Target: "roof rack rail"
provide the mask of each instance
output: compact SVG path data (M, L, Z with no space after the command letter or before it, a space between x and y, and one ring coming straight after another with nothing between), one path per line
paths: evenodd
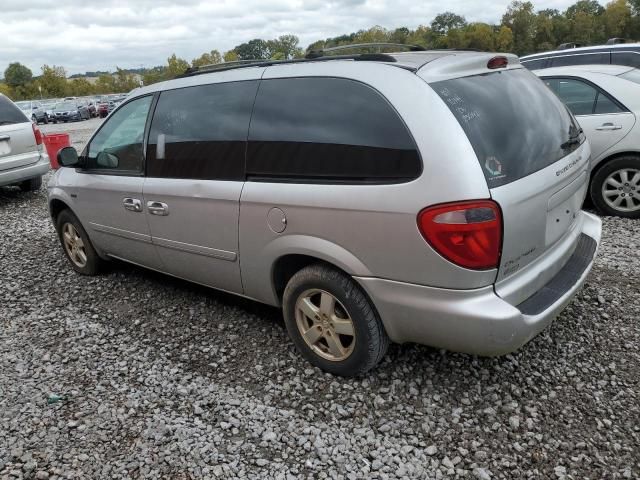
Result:
M410 51L426 51L424 47L417 45L394 43L363 43L359 44L355 44L343 45L332 47L315 50L309 50L304 57L307 59L313 59L326 56L326 53L329 53L338 51L355 49L360 48L378 48L378 54L382 54L381 49L390 47L406 49Z
M220 71L251 67L265 67L275 65L301 63L313 61L347 60L362 61L397 62L397 59L390 55L378 53L363 53L365 54L347 55L336 55L313 58L298 58L286 60L254 59L223 62L218 64L205 65L197 67L189 67L179 78ZM408 67L400 65L403 69Z
M269 61L265 59L252 59L250 60L238 60L221 62L216 64L209 64L198 66L189 67L185 71L184 75L188 75L196 72L207 71L213 71L221 69L225 69L233 66L237 66L253 64L258 62Z

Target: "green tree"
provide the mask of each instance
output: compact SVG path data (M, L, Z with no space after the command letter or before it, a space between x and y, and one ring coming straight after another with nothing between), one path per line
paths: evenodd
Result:
M605 32L605 36L608 38L619 37L626 38L631 36L631 24L632 12L630 6L626 0L614 0L606 5L603 15L603 20Z
M513 35L513 49L516 54L523 55L533 52L535 50L534 46L536 21L536 17L533 11L533 4L528 1L524 2L519 0L514 0L509 6L502 19L502 25L509 27Z
M221 55L218 50L210 50L212 51L203 53L199 58L193 59L191 63L193 67L200 67L206 65L211 65L221 63L223 60Z
M11 88L5 83L0 83L0 94L3 94L11 98L12 96Z
M466 48L471 48L486 51L491 51L495 50L495 40L494 29L489 25L485 23L470 23L464 30L466 41Z
M94 93L96 88L85 78L76 78L69 82L67 91L70 95L77 96L84 96L89 95Z
M499 29L496 35L496 40L495 44L496 46L496 50L502 52L513 52L513 34L510 28L503 25Z
M143 74L142 80L144 85L150 85L165 80L167 77L167 72L165 67L154 67L154 68L146 70Z
M67 95L68 85L67 83L66 72L64 68L59 66L55 66L42 65L42 74L38 79L43 91L43 96L54 97L63 97Z
M294 35L283 35L275 39L271 40L267 42L267 47L269 51L270 58L279 59L290 59L300 57L303 55L303 51L299 46L299 38Z
M172 56L167 59L167 67L166 74L168 78L174 78L185 73L189 67L189 63L185 60L176 56L175 52Z
M23 86L32 80L32 74L31 70L27 67L23 65L18 62L14 62L9 64L4 73L5 82L11 87L15 88L16 87Z
M225 52L223 56L223 60L226 62L236 61L239 60L238 53L234 50L230 50L226 52Z
M99 93L116 93L117 90L115 78L110 74L101 74L96 82L96 87Z
M268 43L261 39L254 39L239 45L234 48L239 60L269 59L270 55L270 49Z
M431 23L431 30L439 35L445 35L451 29L458 29L462 28L467 25L465 18L452 12L448 11L437 15Z
M408 43L407 40L410 34L410 30L406 27L399 27L394 30L390 35L389 40L393 43L399 43L403 44Z
M578 13L583 13L589 16L596 16L600 15L604 13L604 9L597 0L580 0L566 9L565 16L569 19L574 19Z
M428 48L434 44L436 36L430 27L421 25L415 31L410 31L406 39L407 44L423 46L423 47Z

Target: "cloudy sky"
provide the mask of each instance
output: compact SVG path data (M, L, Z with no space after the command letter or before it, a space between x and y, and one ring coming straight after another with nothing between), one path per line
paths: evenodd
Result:
M483 2L476 0L451 0L447 2L416 0L163 0L101 0L97 1L75 0L0 0L0 73L13 61L24 63L37 74L43 64L64 66L70 74L98 70L114 70L116 65L122 68L147 67L163 64L171 53L190 60L211 49L225 51L253 38L272 38L291 32L299 37L303 47L316 40L376 25L391 28L402 26L413 28L421 24L428 24L438 12L449 10L465 16L468 21L498 22L510 0ZM535 9L552 8L564 9L575 0L534 0Z

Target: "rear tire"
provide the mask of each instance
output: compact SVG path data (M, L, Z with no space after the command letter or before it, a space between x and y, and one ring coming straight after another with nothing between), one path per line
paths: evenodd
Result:
M591 181L590 194L593 202L598 211L605 215L633 218L640 218L640 157L632 155L616 158L607 162L597 170Z
M382 323L375 309L365 294L352 278L337 270L321 264L316 264L304 268L293 275L286 287L283 297L283 310L285 322L288 332L299 352L312 364L332 374L348 377L361 375L375 367L385 355L389 345L389 339Z
M103 265L103 261L97 254L86 232L77 217L70 210L66 209L59 213L56 224L59 239L64 253L72 268L77 272L84 275L92 276L99 273Z
M31 179L24 181L19 184L20 189L24 192L30 192L40 190L42 183L42 177L36 177Z

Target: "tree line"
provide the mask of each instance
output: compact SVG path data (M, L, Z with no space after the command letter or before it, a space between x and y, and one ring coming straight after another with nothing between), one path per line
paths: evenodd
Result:
M489 51L511 52L522 55L554 49L561 43L574 42L590 45L603 43L610 38L622 38L640 40L640 0L614 0L603 6L596 0L579 0L562 12L556 9L535 10L531 1L513 0L503 15L499 24L468 22L464 16L451 12L439 13L431 22L412 29L405 27L390 29L379 26L314 42L306 50L313 50L357 43L384 42L418 45L427 48L467 48ZM0 82L0 92L16 100L30 98L75 96L127 92L139 85L138 77L128 71L118 68L114 74L100 73L94 84L83 78L67 79L66 71L60 66L42 66L40 75L36 76L24 65L16 62L9 65L4 74L4 82ZM239 60L301 58L305 53L296 35L284 35L272 40L253 39L223 53L214 49L189 61L172 54L166 64L141 71L142 82L146 85L173 78L184 73L188 68Z

